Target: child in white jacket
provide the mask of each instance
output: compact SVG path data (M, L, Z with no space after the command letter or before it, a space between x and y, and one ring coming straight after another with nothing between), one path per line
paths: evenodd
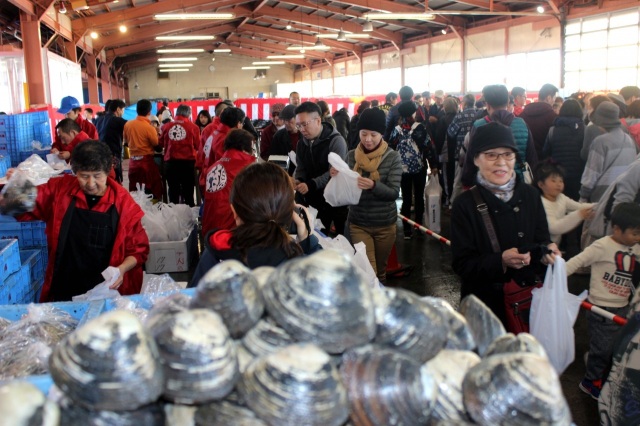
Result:
M559 245L563 235L577 228L584 220L592 217L594 204L586 203L580 203L571 199L563 194L564 188L564 171L562 167L549 161L545 161L538 164L534 172L534 183L541 192L541 197L547 218L551 241Z

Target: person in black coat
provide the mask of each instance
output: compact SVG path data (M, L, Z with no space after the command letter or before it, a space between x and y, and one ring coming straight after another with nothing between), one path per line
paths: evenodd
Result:
M350 118L346 108L341 108L333 113L333 118L335 122L336 126L335 127L345 140L345 141L349 141Z
M351 150L355 149L360 142L359 137L359 133L357 129L358 123L361 115L363 111L371 107L371 102L364 99L360 104L357 109L356 114L352 118L350 122L349 133L349 139L347 139L348 149Z
M273 163L265 162L252 164L241 171L235 178L229 199L237 226L231 230L213 230L205 237L205 250L199 262L189 287L195 287L203 276L214 266L225 260L236 259L252 269L262 266L277 266L292 258L313 253L321 248L316 237L312 234L308 211L303 206L294 204L294 192L291 180L283 168ZM293 239L289 234L293 222L297 238Z
M550 129L543 148L543 158L550 158L554 162L563 167L565 171L564 181L565 185L564 194L576 201L579 201L580 182L585 166L585 161L579 156L583 145L584 135L585 129L582 117L582 109L579 103L571 98L564 102L560 110L559 116L555 119L554 124Z
M473 157L477 170L476 186L488 210L497 238L500 251L494 252L489 235L474 198L473 189L463 193L455 199L451 219L451 242L453 258L452 268L462 279L461 298L474 293L506 324L503 285L513 279L520 284L533 284L544 272L546 265L555 261L552 255L542 253L545 246L555 255L560 255L557 245L551 242L544 208L537 190L519 181L514 171L517 149L510 129L497 123L490 123L477 129L471 142L469 154Z

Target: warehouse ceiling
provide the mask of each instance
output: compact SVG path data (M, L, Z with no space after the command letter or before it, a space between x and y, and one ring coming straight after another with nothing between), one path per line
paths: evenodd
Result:
M95 33L93 44L94 53L105 52L109 63L125 70L158 62L158 49L181 48L199 48L205 50L198 55L218 55L214 49L230 49L232 54L240 54L256 58L265 58L270 55L298 54L300 45L305 47L304 58L286 60L291 63L309 67L318 61L331 63L338 58L359 58L364 52L391 47L401 51L406 43L453 31L459 33L462 29L519 16L537 14L536 8L543 5L545 14L557 14L559 6L555 0L433 0L426 2L411 0L288 0L284 1L266 0L221 0L215 1L193 0L37 0L0 0L0 23L5 29L2 34L9 39L20 34L15 32L18 15L17 10L21 3L30 3L41 9L52 5L57 11L64 10L72 21L74 38L78 40L84 35ZM214 13L233 13L233 18L222 20L160 21L153 18L155 14L178 13ZM366 13L434 13L436 18L430 21L401 19L371 19L372 31L363 33L363 26L367 24ZM157 41L156 36L214 35L214 40L200 41ZM318 34L328 50L314 50L313 46L318 43ZM341 31L347 40L323 37L337 37ZM360 34L367 38L350 38L350 34Z

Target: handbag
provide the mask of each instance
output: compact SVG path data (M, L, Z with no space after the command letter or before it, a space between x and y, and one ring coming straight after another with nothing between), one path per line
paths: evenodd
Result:
M524 285L524 286L512 279L503 285L505 314L507 331L516 334L524 332L529 333L529 313L531 308L532 296L532 290L543 285L539 282L532 285ZM501 251L497 238L496 232L488 212L488 207L482 197L479 188L476 186L470 188L476 203L476 207L482 218L490 240L494 253L500 253Z

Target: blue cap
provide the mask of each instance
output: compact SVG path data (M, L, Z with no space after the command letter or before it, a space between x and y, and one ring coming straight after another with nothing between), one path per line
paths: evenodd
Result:
M71 96L67 96L62 99L60 108L56 111L62 114L66 114L73 109L77 108L81 108L79 101L75 98Z

